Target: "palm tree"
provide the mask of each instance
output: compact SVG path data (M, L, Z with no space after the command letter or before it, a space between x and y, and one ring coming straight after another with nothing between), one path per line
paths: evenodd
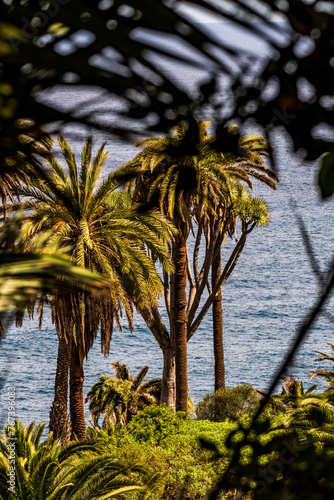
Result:
M188 325L193 322L194 316L207 281L209 269L205 270L205 278L195 294L193 304L187 313L188 302L186 289L187 277L189 273L187 246L187 241L194 214L214 213L219 205L221 213L218 224L222 225L227 209L229 192L229 181L232 179L247 183L251 187L251 176L272 186L277 177L271 170L265 167L258 153L263 153L266 148L263 138L252 138L254 145L252 154L248 153L249 137L245 139L239 155L219 152L212 146L216 138L207 134L208 122L199 123L193 118L187 127L184 121L174 128L172 136L145 139L137 142L136 146L145 146L143 150L132 160L119 169L116 174L119 179L126 180L135 185L135 199L149 207L159 206L162 213L173 221L178 231L171 242L171 253L175 271L171 283L170 290L166 291L167 276L165 274L165 294L170 324L170 338L161 324L157 311L152 312L153 320L145 310L142 315L153 332L165 354L164 365L164 372L169 374L173 373L174 354L175 352L176 392L176 410L187 411L188 392L187 369L187 343L190 333ZM197 288L191 282L190 287ZM188 144L192 137L193 143Z
M333 443L334 437L334 407L332 394L327 392L323 393L314 392L318 386L316 384L305 390L303 381L299 382L296 377L292 378L283 377L284 382L281 394L272 396L270 401L275 405L282 405L281 411L285 411L278 421L280 427L292 428L303 434L311 436L318 442L323 443ZM265 395L259 391L263 397Z
M209 213L201 211L198 223L203 226L200 230L205 233L207 249L211 246L211 251L214 256L211 263L211 290L217 290L212 301L213 331L213 338L215 365L215 390L225 387L225 368L223 338L223 314L221 286L217 286L222 276L222 259L221 252L222 244L227 236L236 238L238 250L234 258L233 264L229 272L231 274L240 256L246 242L247 235L258 225L265 226L269 221L269 214L267 206L264 200L259 198L251 198L248 191L241 187L240 181L245 181L252 190L252 179L255 179L267 185L272 189L276 189L276 184L279 180L275 172L265 167L262 156L269 156L269 149L264 138L260 136L250 136L240 137L236 135L239 128L235 125L230 127L225 127L222 135L224 140L221 144L215 136L210 136L207 140L213 149L217 147L220 152L216 151L216 161L219 166L223 162L237 168L238 174L231 173L230 177L237 177L234 181L229 180L229 191L223 194L227 202L225 207L221 205L219 201ZM242 235L239 243L236 235L236 222L238 218L242 223ZM198 292L194 302L198 302L203 286ZM193 321L193 314L190 313L190 320ZM209 281L205 284L209 287ZM204 230L206 224L208 229Z
M27 242L33 241L34 236L43 233L51 234L46 241L45 252L55 243L66 251L79 267L98 272L108 281L108 292L102 297L94 298L85 291L75 291L65 298L59 290L51 298L52 316L59 338L57 369L55 385L55 396L50 416L50 427L56 439L67 432L67 409L68 375L70 371L70 408L72 436L84 440L86 433L83 399L83 383L84 377L83 364L100 328L102 353L108 355L114 321L121 329L121 311L124 310L131 330L133 330L131 297L129 291L133 294L139 307L147 307L154 303L161 292L161 283L153 262L143 248L146 244L155 258L159 258L166 270L172 270L166 246L172 227L156 210L140 213L136 204L132 203L127 194L115 191L119 185L110 174L100 186L96 187L108 154L104 150L104 143L92 161L92 139L88 139L82 151L81 170L78 170L75 158L65 138L59 138L59 145L67 164L68 174L58 161L51 155L48 160L54 181L46 183L36 180L20 192L31 199L24 204L27 210L24 226ZM71 205L63 203L57 195L59 190L65 194L67 200L72 200Z
M312 404L319 396L312 394L318 386L317 387L317 383L306 390L304 388L303 381L299 382L296 377L291 378L283 377L283 381L282 390L281 394L276 396L282 403L290 409L295 409Z
M34 500L39 497L48 500L65 500L69 498L86 498L88 490L91 498L98 500L110 498L120 499L129 494L137 492L142 494L159 492L161 488L161 473L151 472L144 465L132 462L128 460L120 461L108 453L101 453L95 441L85 442L75 442L63 447L58 440L54 442L50 433L46 440L41 442L41 438L46 424L39 424L35 427L35 421L25 426L17 419L13 425L4 427L4 435L0 434L0 498L11 500ZM12 483L8 483L9 477L13 477Z
M143 366L134 377L131 377L130 372L126 364L117 363L110 363L114 370L115 378L101 374L98 382L89 390L85 402L89 402L89 406L94 425L97 425L100 416L104 414L103 428L110 424L120 423L125 426L131 419L133 415L137 414L140 410L151 404L158 404L161 390L161 379L150 379L144 383L144 380L149 370L148 366Z

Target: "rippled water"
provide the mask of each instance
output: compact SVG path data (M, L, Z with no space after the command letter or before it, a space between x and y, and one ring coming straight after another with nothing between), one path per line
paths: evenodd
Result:
M271 214L271 221L268 227L256 229L249 237L245 249L233 274L223 290L224 302L224 337L226 361L226 379L229 386L241 383L250 383L259 388L265 389L288 349L304 316L315 302L318 290L291 206L293 199L307 226L320 265L323 270L329 262L333 249L334 228L333 224L334 206L332 201L320 203L315 183L316 169L314 165L306 165L290 152L289 142L278 132L275 141L281 180L278 190L274 192L263 186L255 186L255 192L264 196L268 202ZM11 328L1 346L0 355L2 369L8 369L6 384L1 396L1 424L6 418L6 386L15 385L17 393L17 416L27 423L31 420L48 421L48 413L52 401L57 351L57 336L49 314L45 314L43 328L39 332L37 320L26 320L21 329ZM94 346L85 365L85 394L101 373L111 374L110 363L116 360L127 363L133 374L145 364L150 365L150 377L162 376L162 356L158 345L140 317L135 317L136 332L130 334L125 325L123 332L114 331L109 358L103 358L98 340ZM197 402L208 392L213 391L213 353L211 333L211 318L208 314L189 344L189 377L190 395ZM333 342L332 325L324 318L318 318L288 373L307 380L310 373L316 366L313 362L315 357L314 350L326 350L326 342ZM109 140L110 162L107 168L112 169L129 159L133 153L132 148ZM228 256L231 243L227 242L224 254ZM79 152L83 144L79 142L73 148ZM95 147L99 144L100 138L96 137ZM185 74L179 78L189 78L189 74Z

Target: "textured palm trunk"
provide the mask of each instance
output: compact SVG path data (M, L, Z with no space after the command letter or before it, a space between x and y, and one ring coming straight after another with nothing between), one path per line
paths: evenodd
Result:
M163 367L162 386L161 391L160 404L166 404L170 408L176 409L176 383L175 376L176 378L175 363L175 351L172 349L163 349L163 359L164 363Z
M174 274L175 286L174 284L173 316L173 326L175 353L176 383L176 411L188 411L188 387L187 364L187 316L186 312L187 300L186 286L187 278L187 252L185 223L181 223L179 234L175 241L173 252L173 262L175 270Z
M58 350L57 365L55 381L55 394L50 413L49 429L53 434L53 440L60 439L64 445L69 439L70 427L68 415L68 383L71 354L71 347L72 341L69 339L67 343L64 338L59 341Z
M77 348L73 341L72 349L70 371L70 406L71 424L72 432L71 439L80 440L86 439L86 428L84 411L83 392L84 375L83 364L80 360Z
M212 303L213 325L213 342L214 348L215 370L215 390L217 390L225 387L225 364L224 357L223 334L223 318L222 295L221 288L216 295ZM221 255L219 251L217 256L212 263L212 288L213 290L221 275Z

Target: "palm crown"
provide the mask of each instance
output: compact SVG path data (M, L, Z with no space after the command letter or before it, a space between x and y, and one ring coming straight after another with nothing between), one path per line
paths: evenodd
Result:
M87 355L100 324L102 337L103 352L108 353L111 329L115 318L120 327L120 315L122 306L125 311L131 328L133 328L131 302L128 290L130 289L139 304L144 306L155 302L161 291L161 283L152 261L143 249L144 243L159 258L166 269L172 269L165 244L173 227L156 211L139 213L136 205L131 202L127 194L115 191L119 186L111 173L99 187L96 187L108 154L104 149L105 143L100 147L95 158L91 162L92 148L92 140L88 139L82 152L80 173L78 170L75 158L65 138L60 138L59 143L68 167L68 174L53 156L49 156L49 165L52 172L53 183L36 182L22 190L23 195L31 197L25 205L28 212L25 223L25 232L28 239L41 232L52 231L52 235L48 238L45 250L56 243L61 247L66 247L71 256L80 266L102 274L110 283L107 295L100 300L91 301L83 294L74 294L70 303L62 303L65 308L70 308L69 315L72 319L72 324L77 342L83 355ZM59 296L52 311L60 334L66 335L64 313L59 311ZM64 203L57 195L58 190L65 194L70 203ZM89 323L89 329L83 327Z
M159 203L161 211L172 218L179 214L183 220L189 220L189 209L194 205L204 207L215 206L219 202L225 204L225 197L228 193L229 179L243 181L252 189L252 178L260 181L275 189L275 183L278 179L277 175L263 164L262 155L267 155L268 147L262 137L248 136L242 138L239 147L238 154L232 153L221 153L212 147L217 137L208 135L207 130L210 122L197 122L200 140L192 156L182 156L182 144L185 138L187 129L185 123L181 122L178 126L174 127L172 136L149 138L137 142L135 146L145 146L143 150L133 159L118 170L117 175L120 179L135 179L136 185L136 194L139 199L153 206ZM232 134L235 127L230 127L228 132Z

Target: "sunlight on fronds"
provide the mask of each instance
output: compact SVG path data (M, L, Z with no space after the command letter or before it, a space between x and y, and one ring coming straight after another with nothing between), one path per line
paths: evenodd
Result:
M133 329L131 300L133 295L139 307L147 307L155 303L162 293L162 284L153 262L144 248L150 249L154 258L159 260L167 271L172 271L167 244L175 230L172 224L155 210L140 212L138 203L134 203L129 193L116 191L121 184L111 172L98 188L97 186L107 155L104 142L92 159L92 139L88 137L81 155L81 168L77 166L76 159L66 139L61 136L59 144L69 172L50 155L48 163L52 173L52 181L46 183L37 179L22 189L22 195L29 197L25 204L26 214L23 220L23 230L25 234L25 251L30 251L37 238L44 238L44 246L40 244L39 250L47 253L56 246L81 268L100 273L108 283L108 291L101 300L95 298L92 305L88 293L78 294L73 290L72 299L65 302L60 300L61 292L55 292L51 299L53 321L55 321L60 339L72 329L82 359L88 353L101 326L102 348L104 355L108 353L114 320L121 329L121 315L123 310L128 321L130 329ZM59 198L57 190L61 190L67 197L64 201Z

